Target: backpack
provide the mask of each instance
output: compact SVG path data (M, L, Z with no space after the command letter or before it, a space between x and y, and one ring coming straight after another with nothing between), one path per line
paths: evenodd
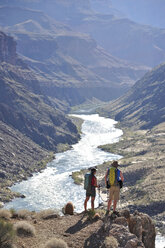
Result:
M107 180L110 188L111 185L112 186L117 186L119 181L120 181L120 170L114 167L112 167L108 169L108 177L107 175L108 179L109 180Z
M84 177L84 189L87 190L91 190L91 183L92 177L91 173L86 173Z

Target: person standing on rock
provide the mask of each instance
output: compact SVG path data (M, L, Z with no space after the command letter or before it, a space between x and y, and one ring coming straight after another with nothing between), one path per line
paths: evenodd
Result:
M84 202L84 208L86 213L87 209L87 203L91 196L91 207L94 212L94 204L96 193L96 187L100 187L97 184L97 179L95 175L97 170L96 168L92 168L90 174L88 172L85 176L84 188L86 191L86 198Z
M117 203L119 199L120 195L120 189L122 186L124 179L122 172L118 169L119 164L118 163L117 161L113 161L113 162L110 167L107 171L105 177L105 183L107 188L109 188L109 197L107 210L107 214L109 213L111 206L113 200L113 213L117 214L116 209Z

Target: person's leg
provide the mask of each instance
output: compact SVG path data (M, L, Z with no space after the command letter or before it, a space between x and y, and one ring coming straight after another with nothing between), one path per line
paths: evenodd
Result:
M109 198L107 210L110 211L111 203L112 205L112 200L110 199Z
M117 211L116 210L116 208L118 200L114 200L113 205L113 212Z
M117 185L115 188L114 197L113 208L113 212L115 212L116 211L117 203L119 199L120 191L120 189Z
M84 202L84 208L86 212L87 210L87 203L90 197L88 196L86 196L86 198Z
M91 197L91 207L94 212L94 205L95 197Z
M109 192L109 197L108 204L107 211L110 211L111 206L113 198L114 198L114 188L112 185Z

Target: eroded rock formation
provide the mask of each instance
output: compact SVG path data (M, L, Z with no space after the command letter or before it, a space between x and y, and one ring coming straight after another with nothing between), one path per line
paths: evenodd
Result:
M15 64L16 62L17 57L16 50L16 43L12 37L8 36L2 32L0 32L0 62L6 62L11 64Z

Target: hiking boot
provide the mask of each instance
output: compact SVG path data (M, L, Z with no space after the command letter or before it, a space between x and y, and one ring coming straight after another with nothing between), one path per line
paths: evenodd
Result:
M81 213L84 215L85 215L89 212L86 210L85 210Z
M105 215L108 216L110 211L108 210L107 210Z
M117 211L113 211L113 214L119 216L119 212Z

